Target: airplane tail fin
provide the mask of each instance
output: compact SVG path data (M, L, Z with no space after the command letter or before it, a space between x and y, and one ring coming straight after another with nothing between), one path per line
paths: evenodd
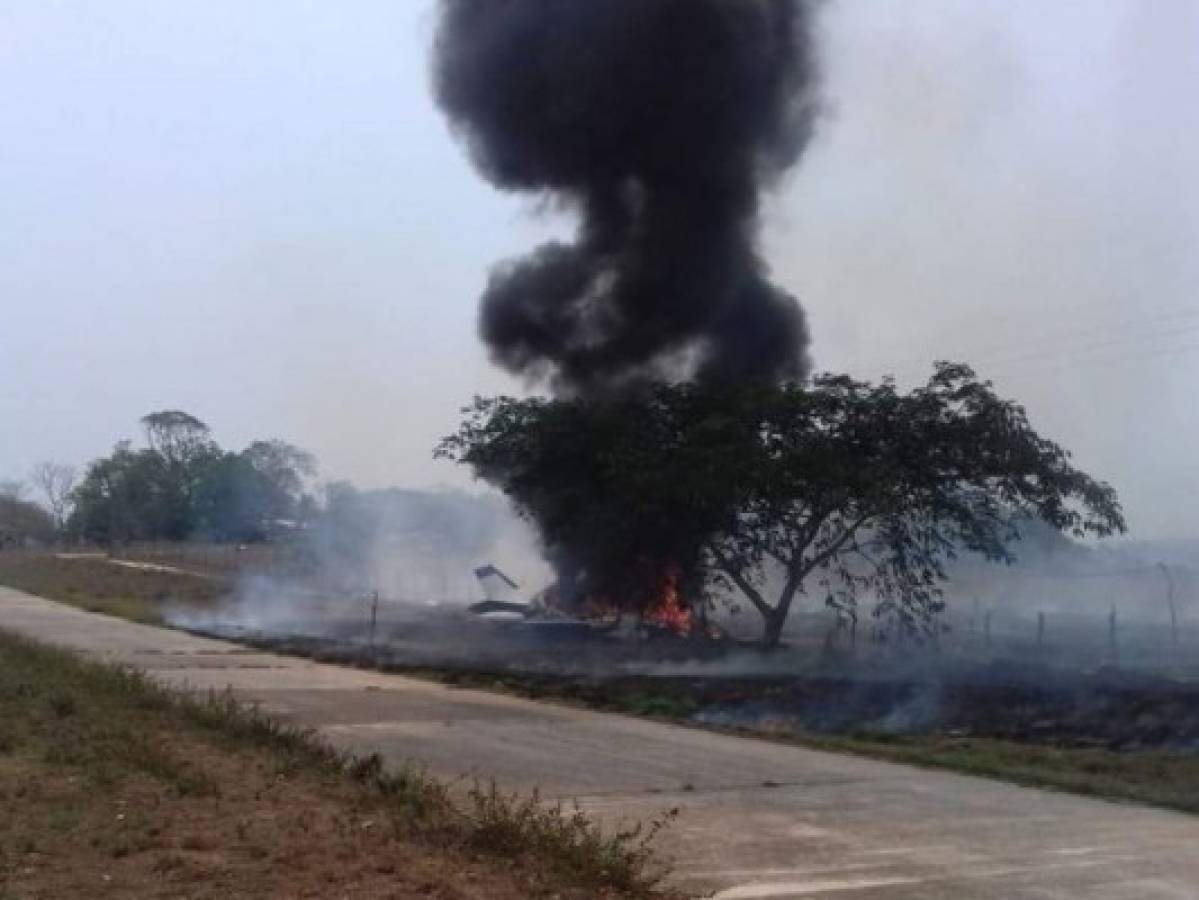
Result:
M518 584L491 563L475 569L474 573L487 599L491 601L502 602L511 602L517 600Z

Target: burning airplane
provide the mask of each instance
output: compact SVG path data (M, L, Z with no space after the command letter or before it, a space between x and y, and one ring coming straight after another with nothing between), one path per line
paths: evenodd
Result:
M522 623L537 629L581 636L612 633L626 624L618 608L590 600L581 608L572 608L563 602L556 585L547 586L528 599L520 599L520 586L492 563L475 569L475 575L486 598L469 606L469 611L489 621ZM677 574L670 572L663 586L661 600L636 621L633 629L642 635L665 634L683 637L693 635L695 628L694 616L683 602L679 589Z

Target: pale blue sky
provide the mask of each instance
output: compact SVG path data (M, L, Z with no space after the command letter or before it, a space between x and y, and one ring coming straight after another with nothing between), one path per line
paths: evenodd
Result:
M474 337L475 300L490 264L566 227L525 199L498 196L473 174L428 98L427 55L433 19L429 0L357 0L337 4L283 0L74 0L7 0L0 9L0 478L21 477L41 458L83 463L136 430L137 418L153 408L182 407L204 418L228 446L263 436L284 436L317 452L326 474L371 484L461 482L461 474L431 460L429 450L473 393L518 388L490 368ZM1199 534L1199 255L1199 103L1199 5L1188 1L839 0L823 13L828 109L818 139L767 213L767 252L776 274L810 309L818 365L872 377L889 370L911 380L936 357L966 358L1024 402L1041 430L1075 450L1079 463L1120 487L1138 535Z

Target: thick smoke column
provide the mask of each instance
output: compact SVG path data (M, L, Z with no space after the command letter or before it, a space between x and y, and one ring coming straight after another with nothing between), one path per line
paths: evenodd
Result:
M798 0L443 0L435 63L436 96L484 175L501 189L546 193L577 211L581 220L574 244L550 243L495 269L482 301L481 332L499 365L519 374L548 377L559 390L583 393L646 377L791 378L806 375L808 335L804 315L796 299L770 283L756 247L760 193L798 159L813 129L815 79L809 7Z

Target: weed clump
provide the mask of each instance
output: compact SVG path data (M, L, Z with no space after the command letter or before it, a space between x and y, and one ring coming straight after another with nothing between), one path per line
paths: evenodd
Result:
M562 803L545 803L536 791L525 797L501 792L494 781L484 786L477 783L467 794L471 844L483 851L507 855L534 853L556 860L573 874L586 881L611 884L625 891L646 892L658 884L667 873L665 869L655 866L652 844L658 834L678 816L678 809L672 809L647 825L637 823L611 833L605 831L577 805L568 810Z

